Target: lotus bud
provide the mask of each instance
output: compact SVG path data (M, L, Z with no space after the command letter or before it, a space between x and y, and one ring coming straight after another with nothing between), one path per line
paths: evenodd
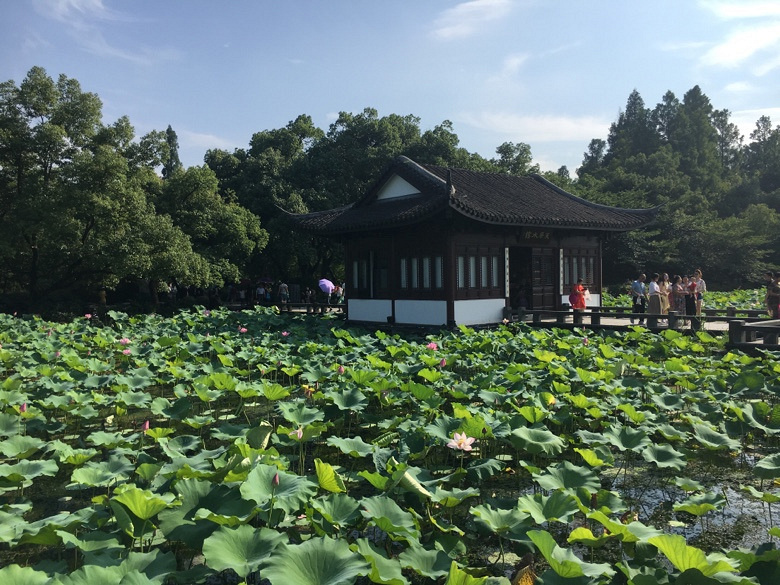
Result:
M338 373L339 375L343 375L345 372L345 368L342 366L344 365L339 365L338 369Z
M447 363L446 358L442 358L439 364L442 368L446 366Z
M280 482L279 473L277 472L274 476L272 482L272 484L274 487L278 486Z
M143 424L142 429L144 432L148 431L150 427L150 423L149 420L146 420Z
M20 407L20 413L25 413L27 410L27 404L25 401Z

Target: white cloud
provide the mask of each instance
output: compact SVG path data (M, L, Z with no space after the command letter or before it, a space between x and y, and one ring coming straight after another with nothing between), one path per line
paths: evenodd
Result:
M702 64L710 66L737 67L764 50L780 45L780 21L768 24L749 28L743 28L732 33L723 41L706 52L701 59Z
M511 2L507 0L468 0L442 12L434 23L433 35L437 38L444 40L463 38L473 35L486 23L500 19L506 15L511 10Z
M746 0L716 1L706 0L700 2L700 5L709 10L719 18L726 20L730 20L754 18L766 18L776 16L780 16L780 4L776 1L750 1Z
M780 107L769 107L771 108L742 110L731 112L730 121L738 126L746 141L749 141L749 136L756 128L756 122L763 116L768 116L772 121L773 127L780 125Z
M544 115L531 116L502 112L483 111L466 113L458 117L462 122L480 129L508 136L514 136L516 140L528 143L584 140L589 142L592 138L607 135L611 121L590 116L574 117L566 116Z
M725 90L729 92L736 93L743 93L752 91L755 89L754 86L746 82L734 82L725 86Z
M109 42L100 27L103 22L136 22L137 19L127 14L111 9L104 5L103 0L34 0L35 10L43 16L63 23L69 33L83 49L99 56L119 59L142 65L149 65L162 61L169 61L178 59L182 53L176 49L142 46L134 46L130 50L119 47Z
M232 150L240 147L235 141L211 134L199 133L187 130L177 131L177 136L181 148L218 149Z

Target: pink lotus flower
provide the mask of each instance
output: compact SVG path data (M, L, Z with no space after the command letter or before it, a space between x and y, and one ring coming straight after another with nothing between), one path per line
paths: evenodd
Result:
M345 368L342 366L344 365L339 365L338 370L337 370L339 375L343 375L345 372Z
M61 356L61 352L60 351L56 351L55 354L56 357L60 357Z
M128 347L127 349L125 349L121 352L125 355L130 355L131 353L131 351Z
M129 338L125 337L119 340L119 343L122 345L129 345L131 342Z
M90 313L86 313L84 316L88 321L90 319L94 316Z
M206 309L203 313L203 314L205 317L209 317L211 315L211 311L207 310Z
M589 346L589 340L586 336L586 338L583 338L583 344L587 346L588 344Z
M426 345L426 347L429 349L434 351L438 350L438 346L435 342L431 342Z
M297 439L300 440L303 438L303 427L299 427L299 428L289 433L289 436Z
M280 481L279 473L277 472L274 476L272 480L272 485L275 487L279 485Z
M27 404L25 401L20 407L20 413L25 413L27 410Z
M439 364L441 368L443 368L445 367L447 363L446 358L442 358Z
M290 334L290 332L288 331L282 331L281 334L284 337L288 337Z
M247 333L248 329L245 327L239 327L238 331L240 332L238 333Z
M150 427L150 423L149 420L146 420L143 424L142 429L144 432L148 431Z
M453 438L447 445L447 447L457 450L468 451L472 451L472 444L477 440L473 437L469 437L464 433L455 433Z

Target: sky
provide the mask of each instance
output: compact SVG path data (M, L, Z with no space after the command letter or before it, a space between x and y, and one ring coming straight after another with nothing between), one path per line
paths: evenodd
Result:
M422 132L450 120L463 148L492 159L498 146L505 142L530 144L533 159L546 172L566 164L573 176L593 138L605 139L634 89L652 109L669 90L679 99L697 84L717 110L728 109L747 142L760 116L770 116L773 126L780 124L780 1L758 0L373 0L0 0L0 80L20 83L33 66L43 67L54 80L62 73L101 98L105 125L127 115L138 136L170 126L177 132L183 165L200 165L207 150L247 148L253 133L280 128L304 113L325 132L341 112L360 113L366 108L376 108L380 117L392 114L418 116Z

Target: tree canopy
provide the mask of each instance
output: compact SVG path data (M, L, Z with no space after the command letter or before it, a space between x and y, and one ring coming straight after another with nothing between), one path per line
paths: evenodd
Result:
M422 163L513 174L540 173L527 143L507 141L496 148L495 158L487 159L460 146L450 120L423 131L416 115L381 115L370 107L358 113L342 112L327 129L319 129L305 113L283 127L255 132L244 149L206 151L203 166L184 168L179 158L177 133L170 127L138 137L126 116L106 125L99 96L82 90L78 82L61 74L55 82L41 67L33 67L19 85L11 80L0 84L0 293L23 295L34 301L64 295L90 295L98 289L142 279L154 285L168 281L205 288L267 275L302 282L324 276L342 277L342 253L338 245L291 232L284 214L322 210L348 204L359 198L395 156L404 155ZM593 138L573 179L566 167L541 174L561 187L596 202L631 208L660 206L659 222L647 229L612 237L606 244L604 273L606 282L619 282L639 271L689 272L700 266L716 287L730 288L756 283L765 267L780 267L780 126L761 116L746 144L727 110L717 110L697 85L678 98L669 90L652 109L635 90L605 138Z

